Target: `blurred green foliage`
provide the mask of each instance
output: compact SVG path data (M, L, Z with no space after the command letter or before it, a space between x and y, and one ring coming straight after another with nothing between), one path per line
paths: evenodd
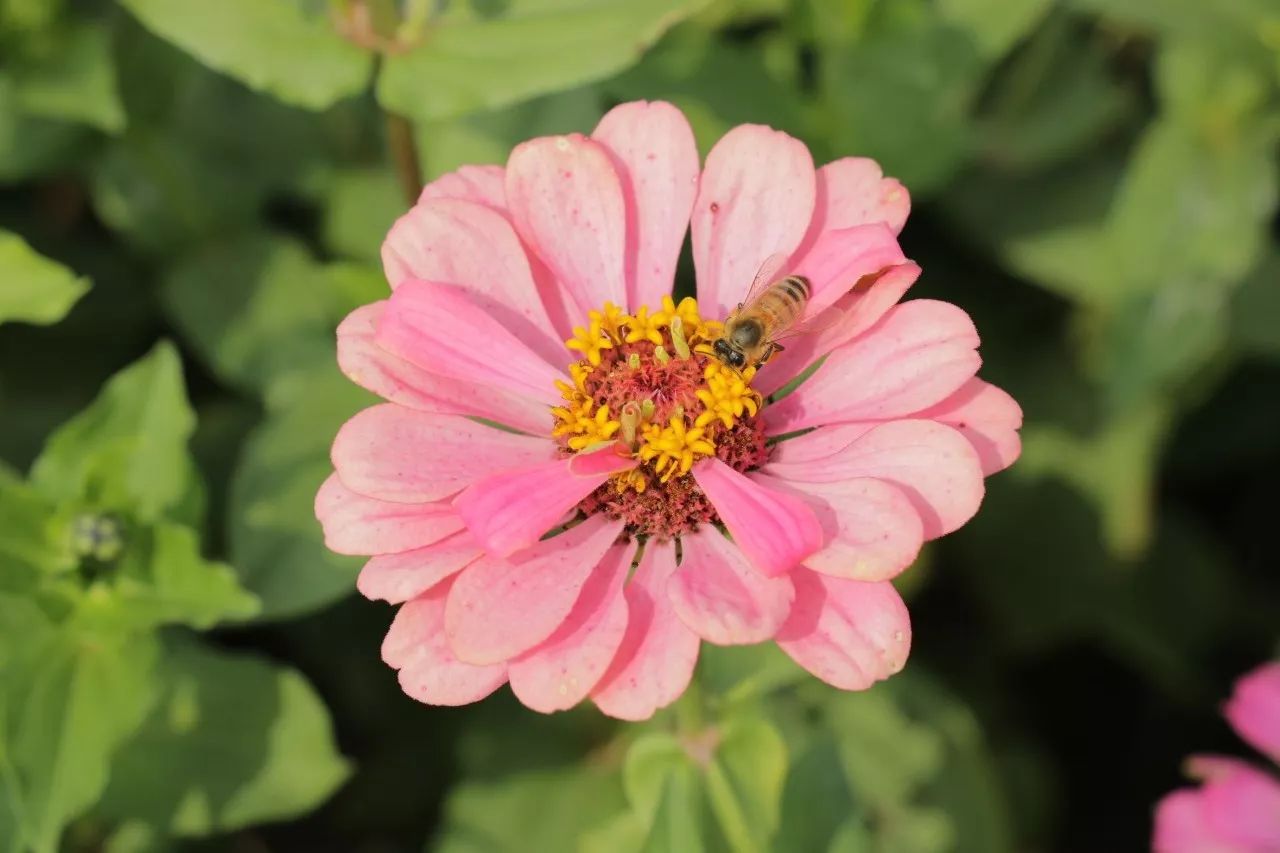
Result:
M1145 844L1150 803L1172 785L1192 727L1214 733L1213 706L1231 675L1270 652L1280 620L1280 586L1269 531L1280 454L1280 257L1276 220L1280 85L1280 11L1271 0L302 0L0 0L0 733L0 849L19 851L317 850L574 851L962 851L1134 849ZM982 514L904 578L916 623L916 651L906 673L866 694L844 695L810 681L776 650L706 648L695 690L647 725L616 727L589 709L543 719L500 697L465 711L426 710L401 695L377 654L388 611L349 599L358 563L325 550L311 512L336 427L370 400L336 371L332 329L351 308L382 297L379 243L410 195L389 146L407 119L427 179L464 163L502 163L513 144L537 134L589 130L613 102L669 98L688 114L703 153L734 123L764 122L802 137L818 159L871 155L910 188L916 206L903 245L926 269L917 292L959 302L983 332L984 375L1012 391L1027 412L1023 460L991 482Z

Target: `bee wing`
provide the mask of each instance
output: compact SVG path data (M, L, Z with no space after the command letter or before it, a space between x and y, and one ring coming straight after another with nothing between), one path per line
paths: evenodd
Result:
M781 277L782 271L789 257L788 254L779 252L769 256L763 262L754 278L750 287L741 304L745 305L749 304L765 290L768 286Z
M817 336L841 323L846 317L846 312L837 305L833 305L810 317L803 317L773 336L772 340L779 343L801 336Z

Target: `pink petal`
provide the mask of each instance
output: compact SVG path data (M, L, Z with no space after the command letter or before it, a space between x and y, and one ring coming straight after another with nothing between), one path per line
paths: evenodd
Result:
M1203 787L1205 813L1210 823L1220 835L1233 841L1246 850L1271 851L1280 850L1280 782L1273 776L1240 761L1234 772L1211 779Z
M496 165L465 165L454 171L443 175L424 187L419 197L419 201L438 198L456 199L480 203L501 211L505 211L505 169Z
M336 435L331 454L334 465L346 486L363 495L385 501L421 503L449 497L474 482L505 471L555 459L555 445L547 439L515 434L491 427L462 416L423 412L391 404L382 404L362 410L345 423Z
M757 474L751 478L777 490L791 492L807 499L823 527L827 544L805 560L805 567L828 575L867 582L887 580L897 575L916 560L923 542L923 525L911 502L901 490L883 481L865 477L827 483L798 483L783 481Z
M399 682L405 693L418 701L434 705L457 706L479 701L493 692L507 680L505 665L475 666L458 661L448 646L444 632L445 602L454 581L447 580L416 599L401 606L382 645L382 657L387 664L399 670Z
M482 555L483 551L466 531L461 531L435 544L399 553L387 554L374 557L365 564L357 579L357 587L361 594L372 600L384 600L393 604L407 601L420 595L456 573Z
M339 554L374 555L401 552L430 545L462 529L463 521L448 504L417 504L389 503L362 496L349 490L334 473L327 479L316 494L315 513L323 528L326 547Z
M982 473L976 453L966 440L952 428L932 421L903 420L890 422L868 429L863 425L834 428L858 436L847 447L827 457L809 458L802 462L790 462L792 451L804 455L810 437L827 431L823 430L782 443L775 453L775 461L761 469L763 473L796 483L832 483L859 477L871 477L889 482L903 491L910 500L923 521L925 539L933 539L957 529L975 514L985 491ZM828 446L838 443L828 435L815 439Z
M604 674L623 640L628 620L623 588L635 551L635 544L614 545L587 580L572 610L562 624L547 640L509 663L512 692L529 708L545 713L568 709L583 700Z
M387 303L382 301L357 308L339 326L337 332L337 354L339 366L347 377L360 386L394 403L425 411L476 416L531 433L549 436L553 421L544 403L494 388L440 376L402 359L379 347L374 341L376 329Z
M816 181L812 159L806 145L784 133L759 125L740 125L721 138L708 155L691 218L693 254L697 276L697 295L704 314L722 316L744 298L763 261L776 253L791 254L806 232L814 207Z
M1156 809L1152 845L1153 853L1243 853L1236 845L1220 837L1209 823L1206 813L1203 793L1200 789L1186 788L1174 791L1162 798Z
M611 474L635 465L635 460L623 460L615 456L612 448L605 448L600 455L613 457L622 468L601 469L600 465L582 464L577 457L560 459L534 466L496 474L472 485L454 499L454 506L471 532L491 554L505 556L533 544L549 529L556 525L567 512L607 480ZM587 471L575 474L574 462Z
M596 515L560 535L538 543L513 559L485 555L459 574L449 598L445 622L451 648L460 660L479 665L498 663L522 654L547 639L568 617L587 579L621 531L624 524Z
M898 180L884 177L880 166L870 158L847 157L826 164L817 170L815 207L805 245L809 245L823 232L872 223L884 223L896 234L901 232L910 211L910 196Z
M381 249L385 272L393 289L410 280L448 283L464 289L473 303L545 360L554 363L566 360L563 342L554 331L535 284L522 244L505 215L487 206L457 199L428 199L420 202L393 225Z
M807 427L861 420L881 420L904 416L940 402L975 375L982 361L977 353L978 337L970 318L960 309L947 303L930 300L917 300L894 307L877 326L862 337L835 350L808 380L779 402L764 409L769 431L782 434Z
M567 379L479 306L461 289L448 285L409 281L402 284L389 299L375 336L376 344L391 353L431 372L467 382L473 382L554 405L562 402L554 382Z
M756 568L771 577L790 570L823 545L823 531L812 510L799 498L773 490L757 483L715 458L709 458L694 465L693 472L696 481L714 507L738 546Z
M624 265L626 246L626 206L621 182L605 148L579 134L534 139L517 146L509 157L506 175L506 197L516 228L564 287L580 318L607 301L623 306L627 299Z
M815 318L823 311L851 292L865 278L907 261L890 229L881 222L822 233L803 259L788 266L788 272L803 276L809 280L812 290L810 299L805 311L805 318Z
M769 362L752 383L765 396L776 391L823 356L858 337L877 323L902 297L920 275L920 267L911 261L905 261L859 283L856 289L841 296L834 305L805 324L801 334L786 341L786 349Z
M591 693L593 700L604 713L617 718L634 721L648 719L658 709L669 705L683 693L691 680L699 649L699 639L676 615L666 591L668 580L676 570L674 542L649 539L639 566L623 592L628 608L628 624L623 640L605 675Z
M1280 764L1280 661L1258 667L1237 681L1231 698L1224 708L1225 716L1241 738L1276 762Z
M683 114L670 103L638 101L619 105L604 116L591 136L610 151L628 203L626 262L629 307L658 306L663 296L671 293L678 257L682 247L698 185L699 159L692 130Z
M667 584L667 591L676 614L691 629L705 640L721 645L751 644L771 639L788 616L793 595L792 585L786 576L770 578L756 571L738 548L713 527L704 524L695 533L681 537L683 552L681 566Z
M569 472L578 477L593 477L601 475L611 475L637 467L638 461L630 455L630 451L624 443L617 442L595 450L585 450L577 453L569 458Z
M977 453L985 475L989 476L1010 466L1020 456L1021 444L1018 432L1022 425L1022 410L1015 400L1001 389L975 377L971 379L950 396L933 406L911 415L913 419L935 420L953 427L967 438Z
M847 690L861 690L900 671L910 651L911 630L907 608L890 582L867 583L826 576L799 567L792 575L796 596L790 617L776 635L777 644L801 666L828 684Z

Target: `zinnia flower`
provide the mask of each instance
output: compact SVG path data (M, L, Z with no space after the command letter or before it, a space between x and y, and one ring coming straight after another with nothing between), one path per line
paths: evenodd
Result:
M639 720L677 699L690 681L701 643L742 644L774 640L800 665L837 688L861 689L902 669L910 648L909 614L889 580L911 563L924 542L956 529L975 513L983 494L983 476L1008 466L1019 453L1020 408L1004 392L976 378L978 336L967 314L944 301L897 302L920 273L895 241L909 210L908 193L870 160L849 158L815 169L805 145L786 134L756 124L735 127L715 145L701 171L690 125L670 104L637 102L611 110L592 134L537 138L516 147L505 167L465 167L432 183L389 233L382 252L392 295L352 313L338 329L338 360L349 378L389 401L356 414L338 433L331 454L336 471L320 489L316 510L332 550L372 556L358 580L364 595L401 605L381 650L410 697L448 706L477 701L508 681L522 703L542 712L568 708L589 697L610 716ZM714 357L711 345L767 257L785 255L784 272L807 277L811 292L800 335L762 369L733 370ZM691 230L698 298L675 299L672 288L686 230ZM779 389L825 356L810 378L785 397Z
M1275 774L1234 758L1218 756L1193 756L1187 763L1188 775L1203 781L1199 788L1183 788L1166 795L1157 806L1153 843L1155 853L1275 853L1280 850L1280 781ZM1224 708L1224 715L1241 738L1280 765L1280 663L1269 663L1238 679L1232 696Z

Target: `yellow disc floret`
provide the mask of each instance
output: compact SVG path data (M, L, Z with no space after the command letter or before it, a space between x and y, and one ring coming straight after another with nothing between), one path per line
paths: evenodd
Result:
M571 380L556 383L566 403L551 410L555 418L553 434L567 451L576 453L613 440L632 453L639 466L613 476L611 490L642 495L689 473L698 460L715 456L722 440L721 456L728 461L758 452L743 440L742 423L758 414L763 400L750 386L755 368L738 371L718 361L709 345L722 333L723 324L700 317L697 300L689 296L677 302L668 295L657 312L641 305L630 315L611 302L589 313L589 326L576 328L565 346L581 355L568 369Z
M626 323L628 331L624 340L628 343L637 343L643 341L647 341L657 346L663 345L664 339L661 331L667 323L660 314L649 315L649 310L647 306L641 306L635 314L626 316Z
M699 427L688 429L682 413L671 416L666 428L653 424L647 425L644 430L644 440L638 451L639 459L651 463L663 482L667 481L675 474L688 474L696 458L715 455L715 446L706 436L706 430Z
M601 350L614 348L614 342L608 336L602 326L603 318L599 319L593 318L588 329L580 326L574 328L574 337L565 343L567 348L581 352L591 366L600 366L602 359Z
M718 361L710 361L704 370L705 387L696 391L696 395L706 409L695 419L695 426L704 428L716 421L722 423L725 429L730 429L745 413L753 417L758 413L761 402L760 395L749 387L749 383L755 372L755 367L748 367L740 373Z
M592 310L588 312L588 316L593 326L597 325L603 333L616 343L621 343L625 338L624 326L628 318L621 308L611 302L605 302L602 311Z

